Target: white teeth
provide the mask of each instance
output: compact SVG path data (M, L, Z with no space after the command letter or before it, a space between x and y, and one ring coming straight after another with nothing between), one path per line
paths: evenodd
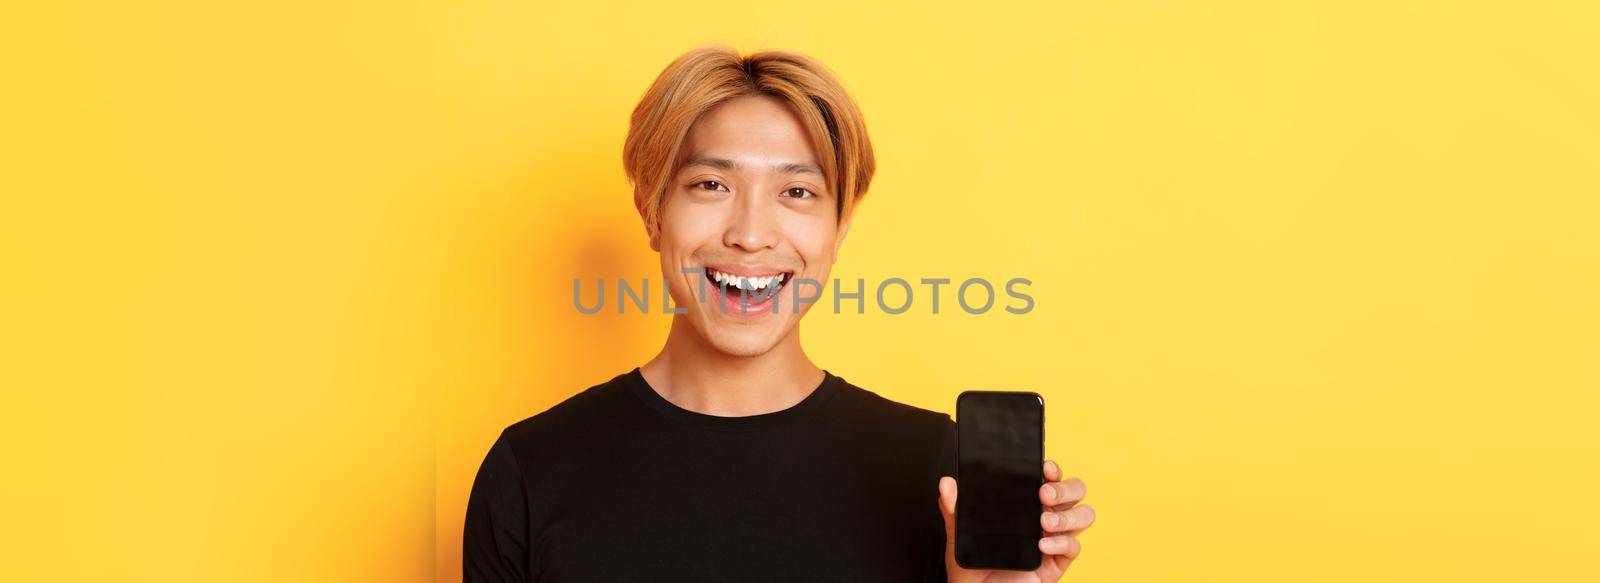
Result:
M786 274L779 274L771 276L755 277L747 277L723 273L714 270L706 269L712 280L720 284L745 290L763 290L773 285L782 283L786 279Z

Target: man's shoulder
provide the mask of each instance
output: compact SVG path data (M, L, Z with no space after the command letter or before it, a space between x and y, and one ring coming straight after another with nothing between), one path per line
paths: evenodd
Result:
M513 441L527 440L536 436L595 426L594 422L610 416L617 406L617 399L625 396L627 380L632 371L615 376L609 380L589 387L538 413L511 424L502 431L502 439Z
M845 404L839 408L862 437L868 438L873 447L887 449L894 455L905 456L929 464L935 475L956 475L955 459L956 443L956 423L949 414L893 400L867 389L841 380Z
M943 430L955 424L949 414L894 400L838 377L841 398L848 402L846 408L856 414L865 415L891 422L896 422L934 430Z

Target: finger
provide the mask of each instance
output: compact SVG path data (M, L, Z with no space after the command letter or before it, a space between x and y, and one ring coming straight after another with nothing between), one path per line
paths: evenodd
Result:
M942 476L938 484L940 503L940 507L942 514L949 516L953 516L955 512L955 505L958 492L956 479L948 476Z
M954 517L957 492L957 484L954 478L947 476L941 476L938 486L940 510L945 526L947 545L954 545L955 521Z
M1063 474L1061 470L1057 464L1050 460L1045 460L1043 467L1043 476L1046 482L1054 482L1062 480Z
M1081 545L1075 537L1070 535L1049 536L1039 540L1039 551L1049 555L1064 557L1069 560L1077 558L1081 551Z
M1046 554L1041 563L1041 567L1035 572L1040 581L1050 582L1057 581L1064 575L1064 571L1070 566L1072 559L1059 555L1054 555Z
M1066 510L1082 500L1086 494L1086 485L1079 478L1070 478L1064 481L1054 482L1048 482L1040 487L1040 499L1043 504L1057 511Z
M1041 516L1041 524L1045 531L1055 533L1074 531L1080 531L1092 525L1095 519L1095 512L1091 505L1080 505L1073 508L1060 512L1045 511Z

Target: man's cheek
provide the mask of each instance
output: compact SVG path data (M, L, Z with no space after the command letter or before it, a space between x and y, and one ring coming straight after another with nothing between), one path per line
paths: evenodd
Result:
M793 299L793 309L795 313L803 313L808 309L810 304L814 303L821 298L823 285L819 280L806 277L797 277L790 287ZM809 288L809 292L805 291Z

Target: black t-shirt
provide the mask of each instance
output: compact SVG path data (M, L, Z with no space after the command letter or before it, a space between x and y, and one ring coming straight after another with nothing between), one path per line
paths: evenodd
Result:
M955 425L948 415L893 402L826 372L823 382L798 404L780 411L744 417L719 417L686 410L662 398L635 369L506 428L488 452L472 487L466 517L463 558L465 583L659 581L944 581L944 530L937 504L939 475L955 475Z

